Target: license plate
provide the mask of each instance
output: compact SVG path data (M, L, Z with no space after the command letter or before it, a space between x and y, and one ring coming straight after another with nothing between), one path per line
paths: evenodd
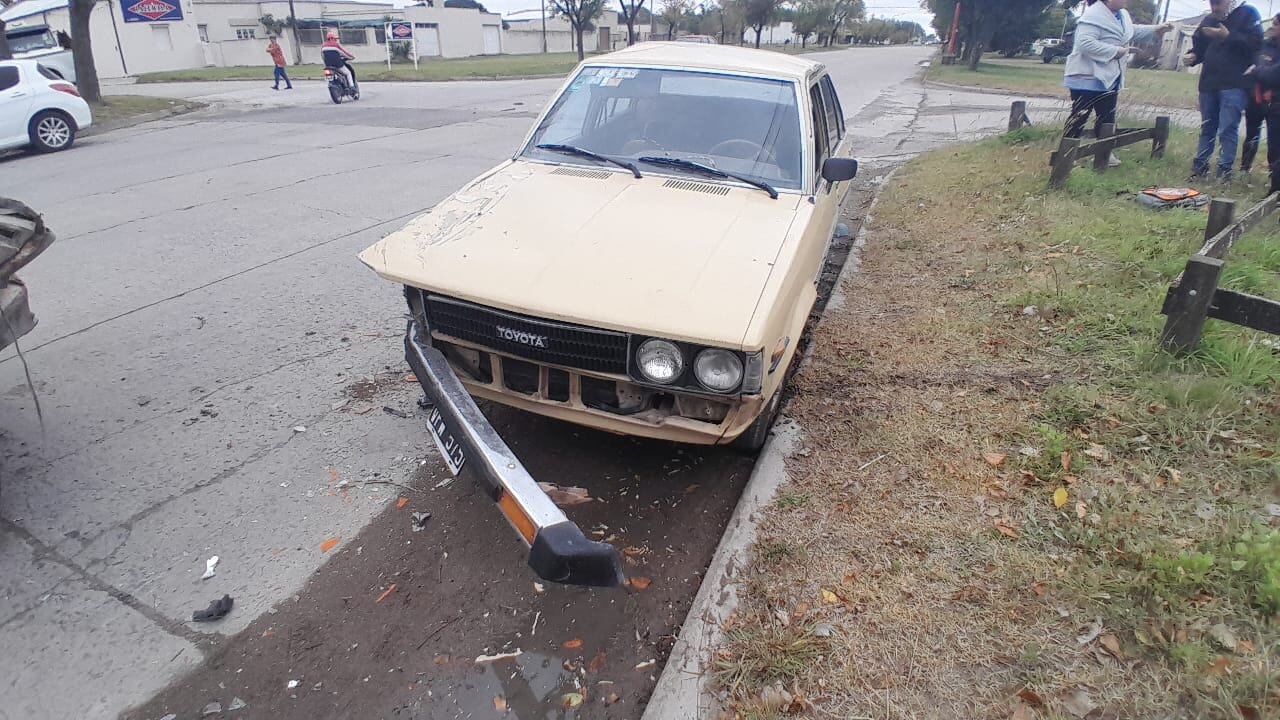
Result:
M446 424L438 408L432 407L427 420L427 425L435 442L451 473L455 476L459 474L466 460L462 447L455 439Z

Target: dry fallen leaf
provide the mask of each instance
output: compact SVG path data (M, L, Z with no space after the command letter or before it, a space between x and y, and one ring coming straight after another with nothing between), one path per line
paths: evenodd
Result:
M594 674L599 672L605 664L607 657L604 651L599 651L591 660L588 666L588 671Z
M1070 472L1071 460L1071 453L1068 451L1063 451L1061 454L1061 465L1064 472Z
M397 509L403 509L411 501L407 498L402 497L398 499L398 500L396 505Z
M998 519L994 521L994 527L1002 534L1010 538L1016 539L1020 536L1017 524L1010 520L1004 519Z
M1103 446L1092 442L1087 450L1083 451L1086 456L1104 463L1110 461L1110 452Z
M1077 687L1062 697L1062 703L1065 709L1072 715L1078 718L1085 718L1097 708L1088 692L1082 688Z
M1118 660L1122 660L1123 656L1118 639L1114 634L1108 633L1099 636L1098 641L1101 646L1110 654Z
M501 696L495 696L493 699L493 704L496 711L504 713L508 711L508 705L506 700Z
M323 542L320 547L322 553L327 553L335 547L341 542L341 538L330 538Z
M393 583L383 592L379 596L375 602L376 605L382 602L391 594L396 590L397 585Z
M1224 656L1219 658L1213 663L1209 667L1205 672L1216 677L1222 677L1228 673L1231 663L1230 659Z
M638 591L643 591L648 589L653 581L650 578L637 576L638 577L632 577L627 579L626 584L630 587Z
M583 639L576 638L564 642L562 645L562 649L569 650L577 650L583 648Z
M636 557L646 553L646 549L641 547L632 546L628 546L621 551L624 556L631 557Z
M564 487L544 482L538 482L539 486L557 506L565 507L590 502L592 499L585 488L568 486Z
M835 604L839 603L839 597L834 593L826 589L822 589L821 593L824 604Z
M656 665L656 660L652 659L640 662L634 666L634 670L645 670L650 668Z
M574 692L572 693L568 693L562 696L562 707L567 710L571 709L575 709L581 706L585 700L581 693Z
M1017 694L1019 698L1032 707L1039 709L1045 707L1045 702L1042 696L1029 688L1025 688Z
M418 381L416 375L412 374L406 374L402 379L403 382L408 383L417 383Z
M450 661L450 655L438 655L434 657L433 661L435 665L440 666L447 665Z
M1001 453L986 453L982 456L986 462L993 467L999 468L1005 461L1008 455Z
M1069 492L1064 488L1060 487L1053 492L1053 501L1055 508L1061 509L1068 501L1069 497Z
M1034 716L1034 712L1027 705L1019 703L1011 715L1009 720L1033 720Z
M614 692L610 692L605 701L607 705L611 705L619 702L620 698L618 694Z

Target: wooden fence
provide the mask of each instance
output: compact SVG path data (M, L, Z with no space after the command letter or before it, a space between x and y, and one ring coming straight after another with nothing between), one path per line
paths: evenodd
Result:
M1146 141L1152 141L1151 157L1156 158L1162 157L1166 149L1170 131L1170 117L1160 116L1155 119L1155 126L1150 128L1118 129L1111 123L1100 125L1097 139L1083 144L1079 138L1062 138L1057 151L1051 154L1050 161L1051 168L1050 187L1060 189L1064 187L1077 161L1093 157L1093 169L1097 172L1105 172L1112 152L1117 148Z
M1210 207L1204 245L1187 263L1184 271L1169 288L1161 311L1167 318L1161 338L1161 345L1170 352L1184 353L1194 349L1199 343L1206 319L1212 318L1280 336L1280 302L1220 288L1218 284L1227 254L1239 238L1280 209L1280 193L1274 193L1251 208L1237 220L1235 216L1236 204L1233 200L1213 200Z

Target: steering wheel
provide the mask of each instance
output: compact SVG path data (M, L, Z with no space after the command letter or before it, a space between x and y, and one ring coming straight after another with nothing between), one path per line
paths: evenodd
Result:
M772 149L766 150L762 145L749 140L738 138L732 138L716 144L707 153L711 155L718 155L747 160L759 161L762 155L769 164L777 165L777 159Z
M620 148L620 155L631 157L630 156L649 152L655 149L664 153L669 152L666 148L656 141L647 137L642 137L629 140Z

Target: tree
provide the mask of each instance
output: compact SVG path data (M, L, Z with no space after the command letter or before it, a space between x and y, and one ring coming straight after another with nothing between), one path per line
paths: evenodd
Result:
M964 0L961 4L959 40L963 42L963 48L960 53L970 70L976 70L983 54L996 41L1006 47L1020 37L1035 33L1044 23L1048 11L1057 0ZM957 0L921 0L921 7L934 13L933 25L940 37L950 37L950 27Z
M588 30L594 29L594 21L603 12L605 0L550 0L554 12L565 17L570 23L576 38L577 53L579 61L583 60L585 56L583 44L584 33Z
M675 38L679 27L684 19L688 9L688 4L687 0L667 0L664 4L659 16L663 22L667 25L667 39L671 40Z
M802 48L807 46L808 37L818 32L820 28L824 26L828 18L829 4L820 0L802 0L797 8L792 21L794 34L801 37L802 43Z
M637 21L637 15L643 8L645 0L619 0L619 4L622 18L627 27L628 41L628 46L632 45L636 42L635 35L635 25Z
M90 32L90 17L97 0L69 0L70 32L77 88L84 99L91 103L102 103L102 98L99 80L92 52Z
M12 55L5 32L6 28L6 24L4 20L0 18L0 60L12 59ZM2 11L11 4L8 0L0 0L0 11Z
M265 13L259 19L259 24L263 26L269 36L283 37L284 31L288 24L286 19L275 19L273 15L269 13Z
M835 41L838 31L848 23L863 19L865 15L865 6L863 0L832 0L830 14L828 21L830 30L826 39L826 45L830 46Z
M447 8L452 8L475 9L483 13L488 12L484 5L476 0L444 0L443 6Z
M746 24L755 31L755 47L760 48L760 39L763 28L773 24L778 18L781 0L742 0L743 17Z

